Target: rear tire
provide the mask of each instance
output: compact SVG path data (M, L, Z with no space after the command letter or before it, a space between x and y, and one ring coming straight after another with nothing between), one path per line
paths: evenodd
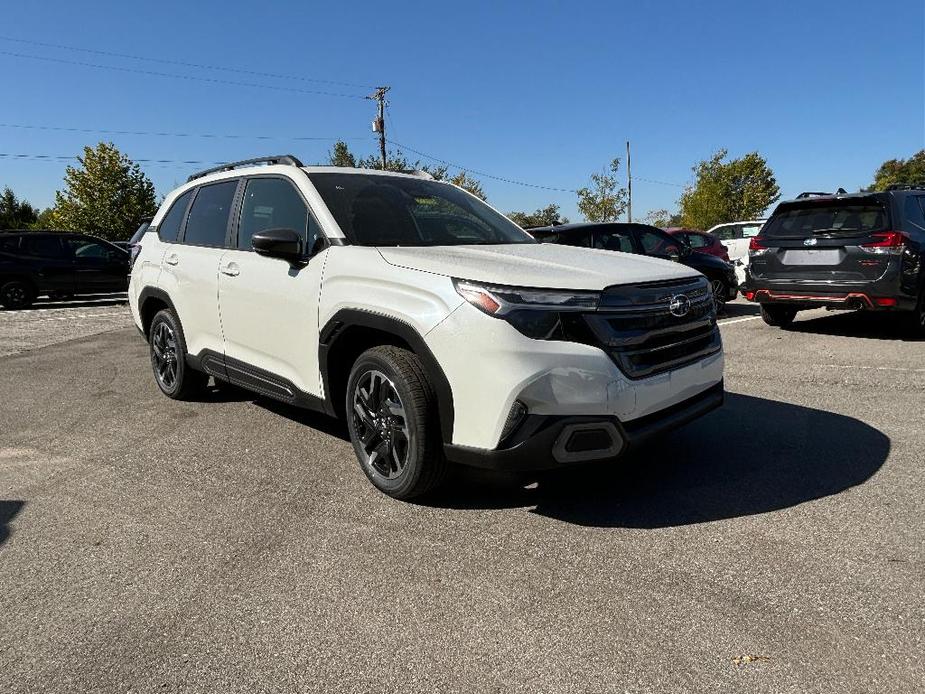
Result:
M181 324L171 309L163 309L154 316L149 329L149 348L155 381L163 394L175 400L188 400L202 393L208 382L208 375L191 369L186 363L186 346Z
M912 337L917 338L925 338L925 290L919 298L917 307L911 312L907 318L907 324L908 330Z
M788 327L794 320L797 313L797 309L789 306L782 306L761 304L761 316L765 323L771 326L780 327Z
M35 293L33 287L23 280L11 280L0 286L0 303L5 308L9 310L16 310L28 308L33 302L35 298Z
M353 365L347 387L345 409L349 433L357 458L364 473L376 488L395 499L406 500L420 497L436 488L445 479L447 462L443 453L436 397L419 358L412 351L392 346L380 346L364 351Z

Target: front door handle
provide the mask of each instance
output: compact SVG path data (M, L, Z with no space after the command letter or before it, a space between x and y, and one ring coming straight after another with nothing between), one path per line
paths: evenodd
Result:
M221 272L226 275L233 277L239 275L240 271L239 267L235 262L230 262L220 268Z
M179 258L177 254L169 254L165 260L166 263L172 266L176 266L179 262Z

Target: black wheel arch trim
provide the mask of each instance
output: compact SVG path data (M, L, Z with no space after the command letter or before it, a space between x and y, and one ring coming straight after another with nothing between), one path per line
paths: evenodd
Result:
M327 405L331 408L331 414L336 410L331 399L331 388L329 370L329 355L332 349L343 336L349 327L369 328L391 334L407 343L420 359L436 394L442 435L444 442L448 443L452 441L455 413L452 389L441 366L419 332L411 324L392 316L361 309L341 309L330 318L320 332L319 347L319 366L323 381Z
M167 305L173 312L180 324L182 330L182 322L174 304L166 291L155 287L146 286L140 291L137 302L137 308L140 316L143 315L143 308L148 299L158 299ZM143 329L143 333L147 339L147 331Z

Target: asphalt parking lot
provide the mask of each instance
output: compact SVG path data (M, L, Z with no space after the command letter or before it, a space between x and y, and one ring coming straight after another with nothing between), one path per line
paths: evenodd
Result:
M359 470L342 426L229 388L213 391L203 402L177 403L160 396L151 376L145 345L130 324L126 306L111 301L0 315L0 692L312 692L913 692L925 682L925 342L908 342L887 318L855 314L802 313L790 332L766 327L750 305L736 301L723 323L729 397L723 409L659 441L615 468L574 471L528 484L466 473L428 506L395 502L375 491Z

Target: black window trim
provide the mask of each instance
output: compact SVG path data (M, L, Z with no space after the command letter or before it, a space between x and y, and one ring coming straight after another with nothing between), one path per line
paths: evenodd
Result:
M195 197L196 188L190 188L178 195L167 211L156 226L150 226L146 232L154 230L157 234L160 241L164 243L177 244L181 244L181 237L185 232L186 221L188 217L192 202ZM183 215L181 219L176 238L173 241L164 239L161 234L161 225L174 209L179 202L181 198L190 193Z
M191 247L230 250L234 249L229 244L231 233L234 208L240 194L243 177L230 177L205 183L195 187L193 195L185 212L178 235L178 244ZM192 207L201 190L207 187L229 183L230 182L236 183L236 187L231 199L231 205L226 223L224 240L221 245L217 245L186 242L186 236L188 221Z
M293 178L277 173L271 174L252 174L242 178L233 204L232 221L232 227L229 232L228 244L230 250L255 253L254 248L238 248L238 241L240 221L243 210L243 205L247 182L254 179L277 179L286 181L298 194L305 206L309 217L313 220L319 232L321 238L325 239L326 243L331 244L329 239L312 208L310 203ZM302 254L305 259L310 259L311 248L305 247Z

